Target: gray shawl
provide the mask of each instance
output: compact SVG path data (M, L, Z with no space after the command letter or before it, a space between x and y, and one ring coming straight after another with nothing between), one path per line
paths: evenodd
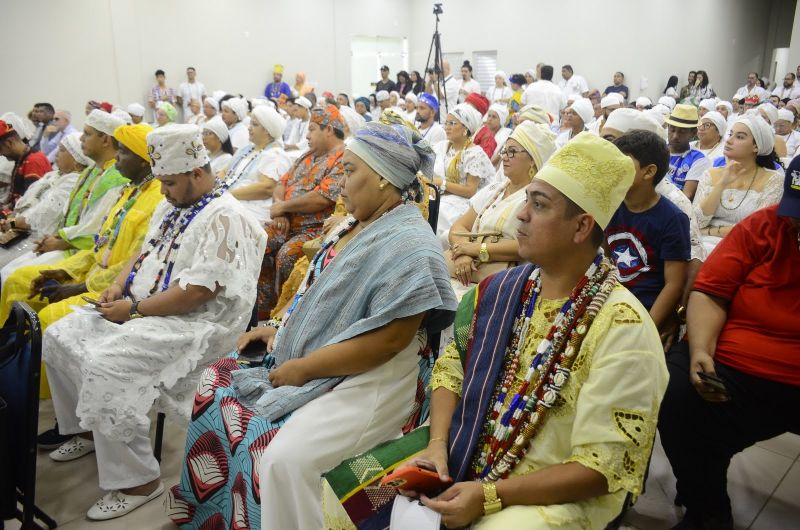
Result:
M457 302L451 287L448 271L438 240L415 206L406 204L398 207L381 217L355 236L330 263L307 290L276 337L273 352L277 366L292 358L299 358L328 345L339 343L384 326L397 319L428 312L424 323L430 334L440 331L452 323ZM267 378L267 369L252 368L233 371L233 385L242 404L273 422L328 391L345 378L341 377L311 380L301 387L284 386L274 389Z

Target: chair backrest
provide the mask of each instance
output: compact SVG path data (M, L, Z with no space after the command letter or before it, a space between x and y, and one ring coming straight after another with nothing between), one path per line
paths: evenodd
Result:
M7 424L10 428L5 431L8 454L7 462L13 462L13 468L4 473L8 484L22 492L25 515L33 512L35 491L36 451L36 438L38 426L39 404L39 385L41 365L41 328L37 314L25 303L15 302L12 307L10 316L2 331L0 343L0 397L6 404Z
M428 221L435 234L437 232L441 193L437 186L433 185L426 186L429 191L429 196L428 213L429 211Z

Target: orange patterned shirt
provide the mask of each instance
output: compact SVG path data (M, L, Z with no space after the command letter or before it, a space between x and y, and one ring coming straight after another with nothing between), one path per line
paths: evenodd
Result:
M331 201L330 207L315 213L295 213L289 214L292 232L321 227L325 219L333 213L335 203L339 196L341 191L339 182L343 175L342 159L344 151L344 146L339 146L323 155L315 156L310 150L297 160L290 170L281 177L280 181L285 191L285 200L297 198L309 192L316 192Z

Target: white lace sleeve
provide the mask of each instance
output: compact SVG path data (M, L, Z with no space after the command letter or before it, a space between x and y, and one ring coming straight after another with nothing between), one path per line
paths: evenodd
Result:
M707 196L712 192L713 186L711 176L709 170L707 170L702 173L698 182L698 185L693 202L694 211L697 219L699 228L702 229L707 227L712 219L714 215L704 215L701 205Z
M70 173L59 177L52 187L46 191L34 205L24 212L23 216L34 232L42 234L50 234L55 233L65 212L65 207L69 199L70 194L78 179L78 173Z
M477 146L472 146L463 153L463 171L464 175L477 176L480 181L479 187L483 187L486 183L490 181L494 175L495 170L483 149Z
M783 192L783 177L778 171L773 172L764 188L763 192L760 195L757 207L759 209L778 203L781 200Z

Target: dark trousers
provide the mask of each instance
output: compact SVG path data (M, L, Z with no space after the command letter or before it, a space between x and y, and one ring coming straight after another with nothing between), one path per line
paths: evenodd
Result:
M670 377L669 385L660 409L659 430L663 446L677 480L678 496L687 511L729 517L731 513L730 500L727 494L727 472L731 458L737 453L758 442L788 432L800 432L800 386L778 383L747 374L720 363L715 363L716 374L722 379L731 396L729 401L722 403L711 403L701 398L689 380L689 358L687 342L682 342L670 351L667 360Z

